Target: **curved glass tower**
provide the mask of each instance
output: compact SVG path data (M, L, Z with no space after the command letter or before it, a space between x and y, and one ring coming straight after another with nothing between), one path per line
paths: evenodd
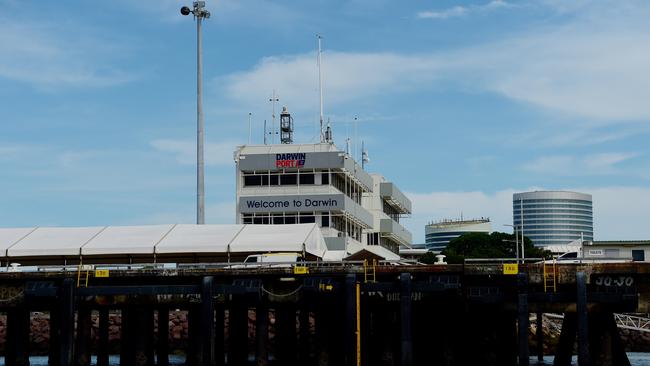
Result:
M523 226L524 235L530 238L536 246L559 245L566 244L581 238L593 241L593 220L592 195L565 191L535 191L513 194L513 223L519 232Z

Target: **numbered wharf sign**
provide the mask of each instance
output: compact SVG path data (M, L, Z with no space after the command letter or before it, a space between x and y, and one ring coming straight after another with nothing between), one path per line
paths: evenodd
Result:
M105 278L109 277L109 270L107 269L96 269L95 272L95 277L100 278Z
M506 275L517 275L518 273L518 264L514 263L504 263L503 266L503 274Z

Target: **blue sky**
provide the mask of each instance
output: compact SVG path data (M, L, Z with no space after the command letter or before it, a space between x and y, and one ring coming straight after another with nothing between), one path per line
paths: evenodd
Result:
M512 192L534 189L568 189L594 195L595 239L648 239L647 210L650 205L650 165L648 143L650 129L650 3L646 1L583 0L461 1L225 1L206 1L212 16L204 25L204 106L206 113L206 222L234 223L234 148L248 140L248 112L253 114L254 142L261 143L263 120L272 118L269 98L274 88L296 119L296 142L315 142L318 107L316 33L323 35L324 109L335 130L335 142L342 147L346 137L365 142L372 160L367 170L383 173L413 199L414 213L403 221L421 242L425 223L445 218L490 216L495 230L509 230L501 225L511 222ZM179 14L179 8L191 2L165 0L69 2L33 2L0 0L0 183L0 227L43 226L123 225L180 222L189 224L195 220L195 22Z

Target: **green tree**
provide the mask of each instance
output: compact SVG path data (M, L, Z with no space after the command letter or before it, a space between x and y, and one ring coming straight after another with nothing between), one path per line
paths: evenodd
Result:
M437 255L430 251L428 251L422 256L417 260L420 262L426 264L431 264L435 263L436 260L435 255Z
M457 238L451 240L447 247L441 253L447 256L446 261L449 263L462 263L465 258L516 258L516 252L515 235L501 232L494 232L490 234L472 232L464 234ZM550 258L550 253L540 248L535 247L530 239L526 237L524 239L525 256L528 258Z

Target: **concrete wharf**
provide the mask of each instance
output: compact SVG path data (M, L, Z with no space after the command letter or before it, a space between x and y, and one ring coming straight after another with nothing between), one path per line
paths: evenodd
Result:
M189 365L439 365L527 365L529 361L528 330L530 313L563 313L565 317L554 365L569 365L576 341L579 365L629 365L614 320L614 313L650 312L650 265L645 263L577 264L546 265L542 263L519 264L517 268L507 263L467 263L463 265L401 265L361 262L316 262L278 267L238 268L234 265L202 264L170 265L154 264L58 267L43 266L34 271L0 272L0 311L7 314L5 365L29 365L29 334L30 312L49 312L51 341L49 355L50 365L90 365L91 353L97 354L97 365L108 365L108 313L117 311L121 313L120 365L168 365L168 316L171 309L188 310L190 340L186 352ZM96 340L91 334L91 315L94 311L99 314L99 331ZM250 334L249 313L254 313L254 334Z

